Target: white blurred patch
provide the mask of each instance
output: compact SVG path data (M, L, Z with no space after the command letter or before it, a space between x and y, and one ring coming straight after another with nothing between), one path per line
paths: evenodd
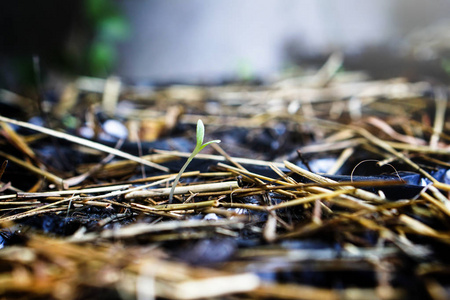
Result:
M109 135L119 139L123 139L127 138L128 134L128 131L124 124L123 124L119 121L111 119L108 119L102 126L104 131Z
M214 213L208 213L203 219L208 221L213 220L214 220L214 221L219 219L217 215Z
M309 165L313 172L318 173L327 173L330 168L335 164L336 160L335 158L323 158L321 159L316 159L309 162Z
M78 130L78 134L84 138L88 139L92 139L94 136L94 130L92 128L84 126L85 127L80 127Z

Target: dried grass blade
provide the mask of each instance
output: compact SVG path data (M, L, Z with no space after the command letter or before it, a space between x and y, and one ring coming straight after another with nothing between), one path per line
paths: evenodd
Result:
M200 299L217 297L233 293L249 292L255 289L261 284L258 276L252 273L243 273L241 274L235 274L219 276L215 276L198 279L193 279L173 284L171 289L167 289L163 295L164 298L181 299Z
M429 202L435 206L439 209L449 217L450 217L450 212L449 208L447 208L445 204L444 204L438 200L429 195L425 192L421 192L421 197L425 199Z
M311 300L315 299L328 300L351 299L352 297L346 298L348 297L343 296L346 290L341 291L337 292L337 290L314 287L308 285L292 284L270 284L266 283L254 291L250 295L256 298L288 299L296 299ZM367 299L368 293L372 290L361 290L361 297ZM355 295L355 291L347 292L351 296ZM375 297L372 299L377 299L376 295L372 295Z
M373 125L383 131L391 137L397 140L408 144L417 145L425 145L426 143L424 140L411 136L404 135L399 133L392 128L389 124L382 120L378 118L373 117L369 117L367 120L368 123Z
M347 148L343 151L342 151L335 163L332 166L327 172L327 175L332 175L336 174L339 170L344 164L353 154L355 150L355 148Z
M1 121L1 126L4 130L4 134L9 141L10 142L19 150L30 158L34 160L35 162L36 158L35 154L33 151L27 144L22 137L17 134L9 125L8 123L2 122Z
M315 194L310 196L298 198L281 203L267 208L270 211L293 206L296 206L312 202L318 200L326 200L345 194L350 194L354 192L354 190L350 190L346 189L348 190L341 190L330 192L323 193L319 194Z
M2 164L0 168L0 181L6 169L8 162L8 160L5 160Z
M299 167L285 160L286 167L295 172L315 182L327 184L337 183L336 181L329 179L314 173L310 172ZM360 189L356 189L351 186L342 186L338 189L353 190L353 195L360 198L365 200L370 201L381 203L387 200L373 193Z
M440 239L448 243L450 243L450 236L447 234L443 234L438 232L432 228L419 221L404 214L402 214L399 218L399 220L403 222L410 229L414 232L418 234L432 237Z
M401 153L397 151L388 143L376 137L371 133L365 129L356 127L353 127L355 131L367 139L370 143L374 144L384 150L393 155L410 166L415 170L434 182L436 181L430 174L425 171L419 166L404 155Z
M430 139L430 147L435 150L438 146L440 135L442 133L444 125L446 113L448 98L447 94L447 90L443 88L436 88L434 92L435 92L436 111L433 129L433 133Z
M423 145L414 145L397 142L389 141L385 141L385 143L395 149L402 150L404 150L412 152L418 152L422 154L433 154L438 155L449 156L450 154L450 150L447 146L447 148L438 148L434 149L429 146Z
M275 241L277 237L276 231L277 221L276 214L273 212L268 212L268 217L263 229L263 236L266 241L270 243Z
M98 193L107 192L126 189L130 187L132 185L130 184L124 184L122 185L117 185L102 187L81 189L77 190L65 190L52 192L32 193L17 193L17 198L37 198L57 196L68 195L82 194L93 193Z
M188 210L192 210L205 208L218 207L219 205L219 201L217 200L207 200L209 201L204 201L192 203L177 204L159 205L153 206L149 206L139 205L140 208L144 208L149 210L152 211L167 211ZM134 203L130 204L133 205Z
M203 184L199 185L195 185L176 187L174 193L175 194L185 194L190 192L197 193L203 192L224 191L237 189L239 186L237 181L227 181L229 182L211 183ZM159 196L169 196L171 188L162 188L160 189L155 189L144 191L137 191L128 193L125 195L125 199L145 198Z
M33 215L50 213L54 212L67 210L67 207L56 207L58 208L53 208L42 210L37 210L29 211L22 213L17 214L10 216L1 218L0 221L0 223L21 219L27 217L33 216Z
M41 169L32 165L28 162L21 160L9 154L0 151L0 156L2 156L11 161L32 172L33 173L48 179L48 180L56 185L60 188L67 188L67 186L62 178L59 177L51 173Z
M62 139L84 146L98 150L103 152L110 153L123 158L135 161L142 164L158 169L162 171L168 172L170 170L168 168L133 155L96 142L95 142L75 136L54 130L40 126L35 125L30 123L19 121L2 116L0 116L0 121L6 122L43 133Z
M242 174L247 176L251 178L259 179L271 182L277 183L283 185L291 185L291 184L284 181L279 180L275 179L265 176L257 174L252 172L246 171L221 163L218 163L217 166L233 172L238 174ZM271 164L267 165L270 166L270 165Z
M95 240L99 238L131 238L139 235L169 231L174 231L184 229L207 228L222 227L222 226L234 228L243 228L242 220L233 219L231 220L218 220L214 222L210 222L199 220L183 220L162 222L155 224L137 223L112 230L105 230L100 233L92 232L79 237L72 237L67 240L71 242L85 242Z
M285 166L281 163L273 162L269 162L262 160L251 159L247 158L235 157L230 157L235 163L244 164L263 166L269 166L270 164L274 164L278 166L278 167L282 167ZM196 155L196 158L203 159L205 159L217 161L227 161L227 158L221 155L204 154L200 153ZM155 149L154 151L157 153L171 155L179 157L183 157L185 158L189 157L191 153L175 151L171 151Z

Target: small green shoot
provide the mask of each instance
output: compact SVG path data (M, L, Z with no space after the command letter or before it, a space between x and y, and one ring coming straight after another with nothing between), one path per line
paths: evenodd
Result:
M205 130L203 122L199 119L197 123L196 134L196 146L192 153L187 160L179 172L173 183L170 193L169 198L169 203L172 203L175 188L177 185L181 176L189 164L194 158L197 154L207 146L213 143L219 143L222 141L218 140L214 140L204 143L203 142L204 138Z

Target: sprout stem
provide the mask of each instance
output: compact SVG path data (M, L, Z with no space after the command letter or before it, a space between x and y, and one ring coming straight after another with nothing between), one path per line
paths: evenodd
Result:
M172 186L169 197L169 203L172 203L175 188L177 185L181 176L186 169L187 167L197 154L204 148L209 145L213 143L220 143L220 140L215 140L204 143L203 144L204 134L204 126L203 122L199 119L197 123L196 138L196 146L195 148L183 166L180 170L173 183Z

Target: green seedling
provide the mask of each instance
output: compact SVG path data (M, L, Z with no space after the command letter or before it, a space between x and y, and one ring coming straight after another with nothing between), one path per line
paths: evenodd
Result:
M199 119L197 123L196 134L196 146L192 153L187 160L183 166L180 170L174 181L170 192L169 199L169 203L172 203L175 188L177 185L181 176L189 164L194 158L197 154L207 146L213 143L219 143L222 141L218 140L214 140L204 143L203 142L204 138L205 130L203 122Z

